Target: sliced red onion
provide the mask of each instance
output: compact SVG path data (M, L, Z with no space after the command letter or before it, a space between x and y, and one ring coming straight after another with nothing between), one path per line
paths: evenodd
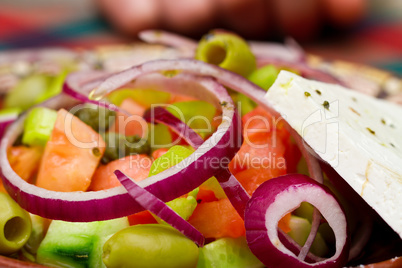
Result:
M82 102L87 103L91 103L103 107L107 108L114 111L125 112L115 105L105 101L101 100L94 100L89 98L92 91L97 86L107 77L111 76L111 72L99 71L82 71L69 74L66 79L66 83L63 84L63 93L64 93Z
M138 203L134 203L122 186L103 191L93 192L56 192L37 187L22 180L11 167L7 157L7 148L12 145L22 130L25 116L22 116L8 128L0 145L0 164L4 177L4 186L13 198L27 211L47 218L81 222L103 220L126 216L144 210ZM139 185L163 201L166 202L185 194L197 187L206 180L215 175L219 167L213 168L211 161L225 157L232 158L239 148L232 140L237 140L240 133L237 129L239 124L232 101L225 88L211 79L192 76L191 80L186 82L192 83L197 91L202 90L203 94L215 96L218 103L226 103L222 108L223 119L216 132L191 155L178 165L140 182ZM107 84L110 91L145 74L157 71L172 70L171 66L154 62L132 68L127 72L123 72L110 76L101 85ZM176 92L184 94L192 91L192 87L181 88L175 87ZM171 83L176 80L178 84L183 82L183 77L178 75L168 79ZM62 107L64 103L60 100L59 105L54 105L56 109ZM152 65L154 70L146 69ZM231 143L235 146L225 146ZM67 84L72 81L67 80Z
M148 122L155 123L160 123L164 124L168 126L181 137L185 139L187 143L193 147L193 148L197 148L203 144L204 140L192 129L184 122L179 119L167 110L161 107L155 107L152 109L147 110L142 117Z
M147 111L144 115L144 119L150 122L155 122L164 124L168 126L194 148L198 148L204 142L202 138L191 128L185 123L176 117L171 113L165 109L161 107L156 107L153 109ZM246 204L250 198L247 192L233 174L229 171L227 167L222 167L222 171L216 174L215 175L225 193L228 197L231 203L236 210L243 219Z
M258 61L266 59L274 59L282 61L293 62L301 62L305 60L305 54L302 48L292 39L288 39L285 45L279 43L261 42L254 41L248 42L251 50L256 57Z
M179 35L172 33L164 31L156 30L144 30L146 31L141 31L138 35L139 38L145 42L153 44L159 44L172 47L180 50L184 52L183 57L193 57L198 44L195 40Z
M148 62L138 67L134 67L113 75L113 79L105 79L93 93L93 99L101 98L116 88L131 82L134 78L138 77L140 73L147 73L167 71L179 71L187 73L191 73L204 76L210 76L216 79L221 84L247 96L254 100L259 105L268 110L275 115L280 115L265 101L264 96L266 91L243 77L234 73L213 65L200 61L189 59L179 59L175 60L161 60Z
M285 45L279 43L251 41L248 43L253 54L258 58L273 58L290 62L295 61L299 62L305 60L305 54L302 48L297 44L295 40L289 38L285 41ZM182 56L194 57L195 51L198 45L198 42L192 39L176 34L159 30L147 30L140 32L138 36L142 41L153 44L159 44L172 47L187 52ZM219 32L223 30L215 30Z
M53 48L49 48L33 49L21 49L10 51L0 53L0 65L19 62L28 62L32 63L36 61L42 60L46 60L58 62L61 59L71 59L76 57L79 55L75 51L67 49L59 48Z
M9 125L15 121L18 117L19 114L16 112L14 113L10 113L5 115L1 115L0 118L0 139L1 139L8 125Z
M375 218L378 217L377 213L361 198L359 194L354 191L350 186L328 163L320 162L321 165L324 172L327 176L330 182L341 195L343 200L347 203L347 207L351 210L349 213L357 222L349 227L351 234L351 246L349 254L349 260L352 260L358 257L370 239L373 231L373 223Z
M262 58L257 60L257 65L262 66L270 64L274 65L280 68L284 67L288 68L293 69L300 72L303 77L328 83L338 84L344 86L345 86L345 83L333 75L322 70L313 68L308 65L304 62L296 62L273 58Z
M307 176L298 174L290 174L268 180L259 186L246 206L245 217L246 236L250 250L268 267L340 267L347 262L348 248L349 243L348 239L346 218L341 207L335 198L328 189ZM313 264L299 259L292 251L285 247L279 238L278 233L278 222L285 215L300 206L301 202L307 202L315 206L325 218L335 234L336 240L335 254L331 257L322 261Z
M188 222L181 217L174 211L162 201L155 196L151 193L137 185L135 182L122 172L118 170L114 172L121 184L124 186L128 193L143 209L148 210L163 220L186 236L193 241L201 248L204 244L205 240L203 235Z

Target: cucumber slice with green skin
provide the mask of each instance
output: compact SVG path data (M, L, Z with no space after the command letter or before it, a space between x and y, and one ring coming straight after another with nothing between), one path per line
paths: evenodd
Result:
M40 245L37 252L37 262L52 267L105 267L102 261L103 245L113 234L129 226L127 218L114 219L114 220L84 223L68 222L54 220L50 225L47 233L44 239Z
M301 246L303 246L307 239L309 235L311 227L311 223L307 219L299 217L292 215L289 224L291 230L288 234L293 240ZM329 249L325 241L322 237L320 233L318 232L310 250L312 253L318 256L325 257L329 253Z
M55 122L57 117L57 112L53 110L47 108L41 107L36 107L29 111L29 113L25 121L24 127L24 131L22 141L24 144L34 146L34 145L45 146L47 141L48 141L54 127Z
M240 237L235 239L233 238L222 238L210 243L206 245L202 248L200 248L199 258L197 268L242 268L246 267L250 268L265 267L253 254L249 249L246 241L245 237Z

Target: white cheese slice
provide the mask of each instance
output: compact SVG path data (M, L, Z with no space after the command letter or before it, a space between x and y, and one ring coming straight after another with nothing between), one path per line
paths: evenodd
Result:
M303 138L307 143L324 161L328 162L367 203L402 237L402 106L371 97L340 86L305 79L287 71L282 71L275 82L266 95L266 101L274 107L281 115Z

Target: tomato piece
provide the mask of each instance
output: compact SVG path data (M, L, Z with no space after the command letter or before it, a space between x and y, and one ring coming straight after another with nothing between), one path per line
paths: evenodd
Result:
M7 193L7 192L4 186L1 177L0 179L0 192Z
M31 147L21 146L13 146L8 149L8 159L11 167L18 175L20 177L24 180L31 183L33 182L33 179L37 172L41 159L43 152L43 148L36 146Z
M128 216L128 220L130 225L144 224L148 224L157 223L156 219L153 216L147 209L146 211L142 211Z
M284 216L280 221L279 219L278 226L283 232L287 233L291 231L290 224L291 217L291 213L289 213Z
M286 173L286 169L269 169L259 168L257 169L251 168L242 171L236 174L236 178L242 185L249 194L252 195L253 193L258 187L260 185L264 182L272 178L287 174Z
M90 186L88 190L96 191L108 189L116 187L121 185L114 173L115 170L120 170L128 176L132 178L136 181L140 181L147 178L148 176L152 161L148 156L144 155L131 155L123 158L118 159L111 162L106 165L102 165L97 168L95 172Z
M286 165L288 174L289 173L298 173L298 163L300 162L302 155L300 150L296 143L289 139L287 144L286 146L286 150L284 156L286 160Z
M280 117L279 118L272 116L269 112L265 110L261 107L257 107L252 111L248 113L242 117L243 130L243 134L246 139L253 140L253 135L262 136L260 135L270 136L273 140L275 136L275 138L284 141L289 138L289 133L286 129L284 120Z
M146 121L142 117L146 109L142 106L130 98L126 98L128 99L123 100L120 106L123 110L127 111L131 116L117 112L115 122L109 129L110 132L116 132L128 136L137 135L141 137L145 137L147 133L147 129L148 129Z
M93 175L105 150L105 143L100 135L82 121L65 110L61 108L58 112L54 128L46 145L41 162L37 178L36 185L49 190L66 192L75 191L86 191L90 184Z
M168 148L162 148L155 150L152 154L152 158L155 159L156 159L165 154L168 150Z
M178 94L172 94L171 97L170 103L182 102L187 101L194 101L198 99L195 98L190 96Z
M286 162L284 157L285 149L286 149L282 141L263 134L253 135L253 141L245 139L240 149L230 163L229 166L230 171L235 175L239 172L250 168L255 169L263 168L264 169L280 169L286 171Z
M218 200L215 195L214 191L211 190L201 186L199 187L199 191L197 195L197 202L201 203L208 202L216 201Z
M232 237L234 238L246 235L245 232L244 222L237 212L233 207L230 202L227 198L215 201L199 203L193 213L189 219L189 223L191 224L205 236L205 238L211 238Z

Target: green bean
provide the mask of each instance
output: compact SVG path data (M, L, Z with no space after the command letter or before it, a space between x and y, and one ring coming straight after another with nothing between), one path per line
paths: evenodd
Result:
M29 214L18 205L11 197L4 193L0 193L0 254L11 254L21 249L28 240L30 236L31 232L31 222Z
M103 248L103 262L108 268L121 267L140 267L144 268L151 267L196 267L199 253L198 247L189 239L175 229L169 226L158 224L144 224L142 225L135 225L122 230L113 235L105 244Z
M225 69L229 70L246 77L256 69L256 60L246 41L237 35L229 32L221 31L215 31L204 36L199 43L196 52L195 58L202 61L220 66Z

